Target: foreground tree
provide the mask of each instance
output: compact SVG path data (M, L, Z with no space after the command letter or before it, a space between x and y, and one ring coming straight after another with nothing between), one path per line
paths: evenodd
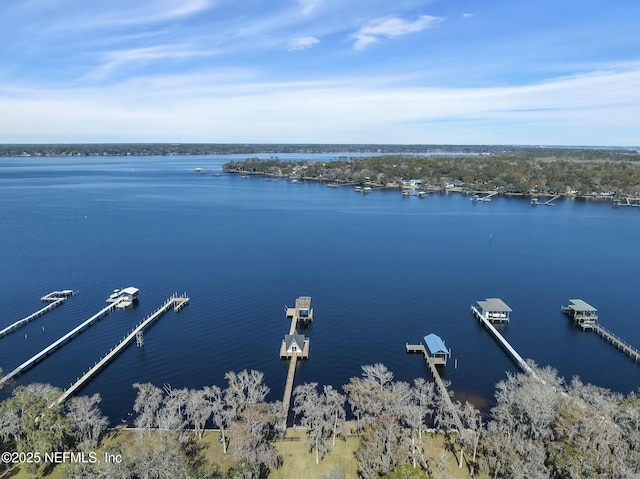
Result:
M226 434L226 430L235 416L234 410L228 406L225 400L224 393L219 387L214 385L215 386L208 386L204 388L204 398L207 402L212 416L213 422L221 431L221 438L223 446L223 451L226 455L228 442Z
M373 423L364 429L359 446L355 451L355 455L359 462L358 475L364 479L376 479L380 476L390 473L400 463L405 462L406 457L404 444L406 440L405 434L400 424L392 414L383 414Z
M186 419L186 408L188 396L188 390L184 388L175 389L166 383L163 388L166 394L163 398L161 405L157 412L156 417L157 427L162 430L170 431L177 435L177 436L182 443L189 438L186 429L188 422Z
M135 420L135 427L148 431L158 426L157 415L163 399L163 393L161 389L149 383L134 383L133 387L139 390L133 408L138 415Z
M325 400L318 393L317 388L318 384L314 382L297 386L294 390L294 412L301 416L301 424L308 428L307 435L307 450L315 452L316 465L321 460L329 449L325 439L326 431L332 426L328 420L327 407Z
M100 394L96 393L90 397L86 396L74 397L69 402L67 416L70 420L71 432L75 439L78 445L78 449L88 451L95 448L101 435L106 429L108 425L108 421L107 417L103 415L98 406L102 399Z
M33 383L28 385L16 387L12 396L2 404L3 415L9 423L8 437L10 435L18 452L36 452L43 453L52 451L61 450L70 434L70 421L62 415L63 406L56 402L61 393L60 389L44 384Z
M213 411L210 403L207 398L205 390L189 390L185 410L189 423L193 425L195 432L200 440L202 438L204 427L211 416Z
M324 386L324 398L326 409L327 418L330 423L332 434L332 445L336 446L336 437L339 436L346 440L346 430L345 426L346 414L345 408L346 396L340 393L331 386Z
M246 479L257 479L261 477L266 477L269 468L279 466L282 461L272 443L277 436L276 426L282 419L281 415L277 413L277 409L283 409L279 403L275 406L265 403L249 404L236 420L231 423L230 433L232 440L232 449L237 462L236 469L244 470Z

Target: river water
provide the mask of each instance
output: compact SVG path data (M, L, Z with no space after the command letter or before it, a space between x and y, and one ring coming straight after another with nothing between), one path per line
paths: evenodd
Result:
M471 303L491 297L500 297L513 309L511 322L500 329L522 356L555 368L569 381L575 374L585 381L625 393L638 388L639 366L597 336L575 327L559 310L569 299L580 298L598 308L602 325L640 347L640 320L636 303L640 266L637 242L640 237L640 209L614 207L608 202L563 199L550 206L532 207L526 199L495 197L491 203L471 203L466 195L454 193L404 198L397 190L356 194L351 187L329 188L313 181L302 184L233 175L210 175L236 156L176 157L100 157L0 158L0 329L43 307L38 298L60 288L79 290L78 296L0 340L0 366L6 373L100 310L113 289L133 286L140 289L137 307L111 313L18 379L17 384L47 382L64 389L174 292L187 292L192 302L180 312L163 315L145 334L144 348L129 347L82 390L82 394L101 393L103 410L115 424L132 411L135 381L193 388L214 384L225 386L224 372L253 368L264 372L272 401L282 398L288 363L279 359L280 342L290 328L283 311L299 296L311 296L315 322L302 332L310 337L310 359L298 363L296 384L313 381L338 387L361 373L360 365L383 362L400 381L429 375L421 357L405 353L405 342L416 343L433 331L452 349L452 359L443 372L458 400L470 399L479 407L491 406L495 384L517 368L469 312ZM309 159L329 159L337 155L305 155ZM12 393L9 387L0 393L0 401Z

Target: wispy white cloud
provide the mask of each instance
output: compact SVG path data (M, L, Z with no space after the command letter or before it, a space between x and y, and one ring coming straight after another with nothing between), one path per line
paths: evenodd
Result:
M173 59L187 59L196 57L213 56L213 52L196 49L192 49L184 45L160 45L149 47L113 51L103 54L104 60L102 64L96 68L85 74L81 80L96 81L107 79L121 69L128 67L135 67L139 68L157 62Z
M312 13L318 6L323 1L321 0L298 0L298 2L302 10L302 14L308 15Z
M396 87L381 81L363 86L359 78L309 82L260 82L253 71L212 72L195 76L179 75L163 78L142 78L109 87L76 90L0 89L0 142L15 142L23 132L33 132L29 141L102 141L106 138L116 138L120 141L216 141L375 143L444 143L617 144L637 144L639 125L637 114L640 108L640 65L625 70L599 71L520 86L475 88ZM48 138L39 137L39 132L47 132ZM63 110L66 121L58 121Z
M289 50L300 50L310 48L321 41L314 37L300 37L292 40L289 45Z
M96 9L92 2L81 2L70 5L68 11L60 7L50 10L55 13L55 20L40 26L44 31L50 33L58 32L65 33L74 31L91 32L106 30L114 28L153 25L156 29L161 24L200 14L215 7L219 0L141 0L134 2L124 2L116 0L109 3L108 7L101 10L100 14L96 14ZM42 10L41 4L37 10Z
M412 21L408 21L398 17L385 17L372 20L358 31L351 36L356 40L353 47L356 50L361 50L371 44L379 42L381 38L387 38L405 35L419 32L430 27L443 19L438 17L427 15L423 15Z
M462 16L464 18L471 18L475 16L475 14L473 13L463 13Z

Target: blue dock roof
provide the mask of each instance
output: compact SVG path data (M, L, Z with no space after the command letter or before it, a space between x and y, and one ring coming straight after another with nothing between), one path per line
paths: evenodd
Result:
M440 337L432 333L424 337L424 340L427 348L430 355L433 355L437 353L448 353L448 350Z

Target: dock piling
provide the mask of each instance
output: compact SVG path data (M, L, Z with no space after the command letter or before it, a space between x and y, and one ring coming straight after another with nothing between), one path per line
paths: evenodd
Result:
M160 309L157 310L141 322L119 343L114 347L112 347L106 355L98 361L81 377L60 396L58 400L58 404L62 403L69 397L83 386L87 382L91 380L93 376L103 368L123 350L124 350L133 339L137 338L138 334L142 335L143 330L154 321L173 307L175 311L176 305L180 305L180 308L189 302L189 298L185 295L181 296L173 296L168 299Z

